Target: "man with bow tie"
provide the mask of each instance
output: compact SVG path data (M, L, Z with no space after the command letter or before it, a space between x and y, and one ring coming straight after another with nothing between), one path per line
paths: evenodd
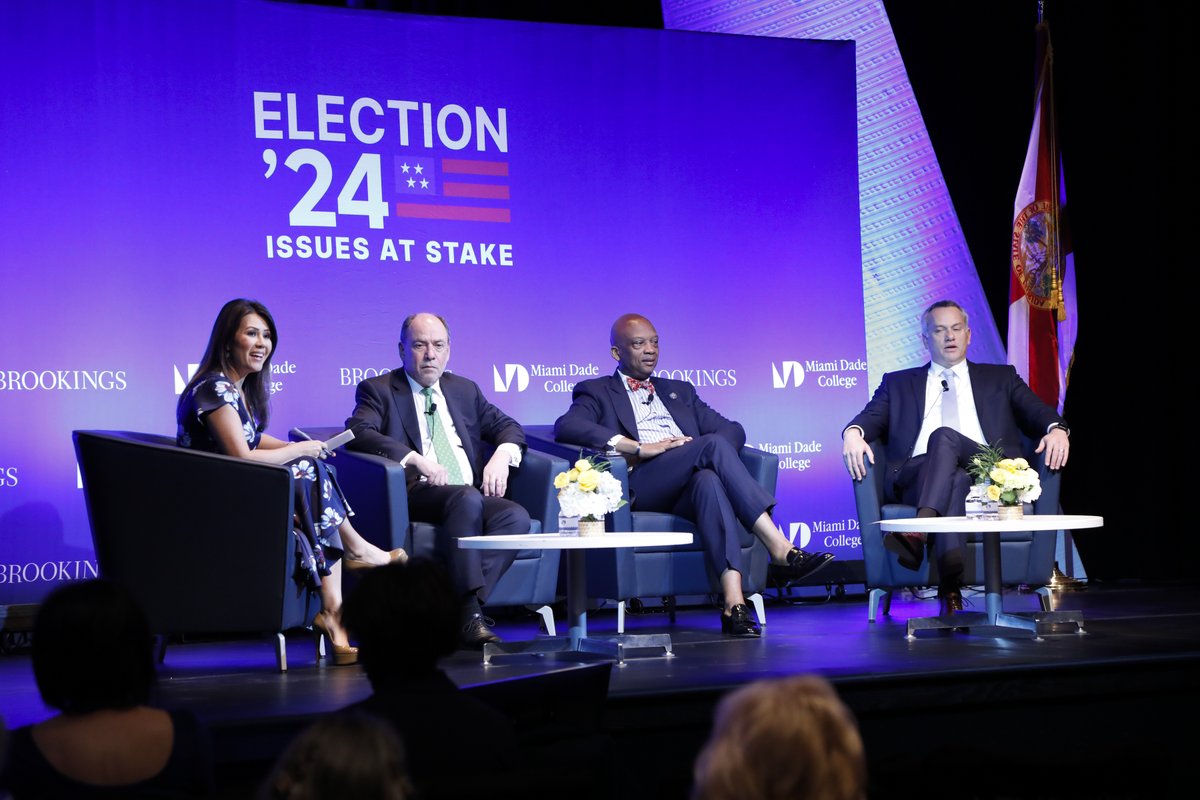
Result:
M770 518L777 500L752 478L738 455L746 440L743 426L718 414L699 398L692 383L652 377L659 355L659 337L651 322L638 314L627 314L618 318L610 331L611 354L619 366L612 376L579 382L574 389L572 405L554 424L556 441L599 450L615 449L630 461L631 510L669 512L693 521L709 564L719 576L724 599L721 631L732 636L754 637L762 631L745 606L741 575L745 568L738 540L738 523L765 543L773 563L785 567L792 579L810 574L832 560L832 553L810 554L792 546Z

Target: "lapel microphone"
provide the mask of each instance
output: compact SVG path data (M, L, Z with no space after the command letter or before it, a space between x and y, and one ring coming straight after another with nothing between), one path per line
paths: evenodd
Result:
M435 414L437 410L438 406L437 406L436 402L432 402L428 408L425 413L431 416Z
M922 421L923 422L938 404L941 397L941 395L935 394L933 400L923 414ZM948 392L949 387L946 379L942 378L941 382L942 394Z

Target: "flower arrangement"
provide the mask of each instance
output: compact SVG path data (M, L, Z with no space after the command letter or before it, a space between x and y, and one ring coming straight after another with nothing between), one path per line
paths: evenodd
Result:
M609 464L592 456L578 459L572 468L555 476L554 484L557 489L561 512L566 516L578 517L583 521L601 521L605 515L622 507L626 502L621 496L621 483L609 473Z
M989 499L998 501L1002 506L1016 506L1037 500L1041 493L1040 479L1036 470L1032 469L1024 458L1006 459L998 461L988 474L992 484L986 488Z
M998 443L994 445L981 445L977 454L973 456L967 468L967 472L973 476L975 485L987 484L991 482L990 474L999 462L1005 458L1004 453Z

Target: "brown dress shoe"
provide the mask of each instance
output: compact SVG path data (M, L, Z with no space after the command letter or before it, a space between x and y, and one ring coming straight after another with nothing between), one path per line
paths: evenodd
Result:
M897 556L900 564L907 569L912 570L918 569L923 561L927 536L923 533L894 532L884 535L883 542L885 549Z

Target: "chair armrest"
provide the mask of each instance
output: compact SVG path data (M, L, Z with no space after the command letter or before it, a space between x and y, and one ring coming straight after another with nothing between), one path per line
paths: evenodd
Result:
M557 532L559 507L556 490L553 484L556 475L569 469L569 463L566 459L544 453L529 446L523 456L520 467L513 471L509 485L511 498L527 510L532 518L540 520L543 532Z
M356 452L340 447L327 463L336 468L337 479L354 513L352 520L355 529L369 541L383 549L390 550L399 547L411 548L409 537L410 521L407 496L407 478L404 468L396 461L375 454ZM303 426L289 430L289 438L293 441L302 440L301 430L313 439L326 439L343 431L341 427Z
M776 494L779 462L778 455L744 445L740 453L741 459L753 479L772 495Z

